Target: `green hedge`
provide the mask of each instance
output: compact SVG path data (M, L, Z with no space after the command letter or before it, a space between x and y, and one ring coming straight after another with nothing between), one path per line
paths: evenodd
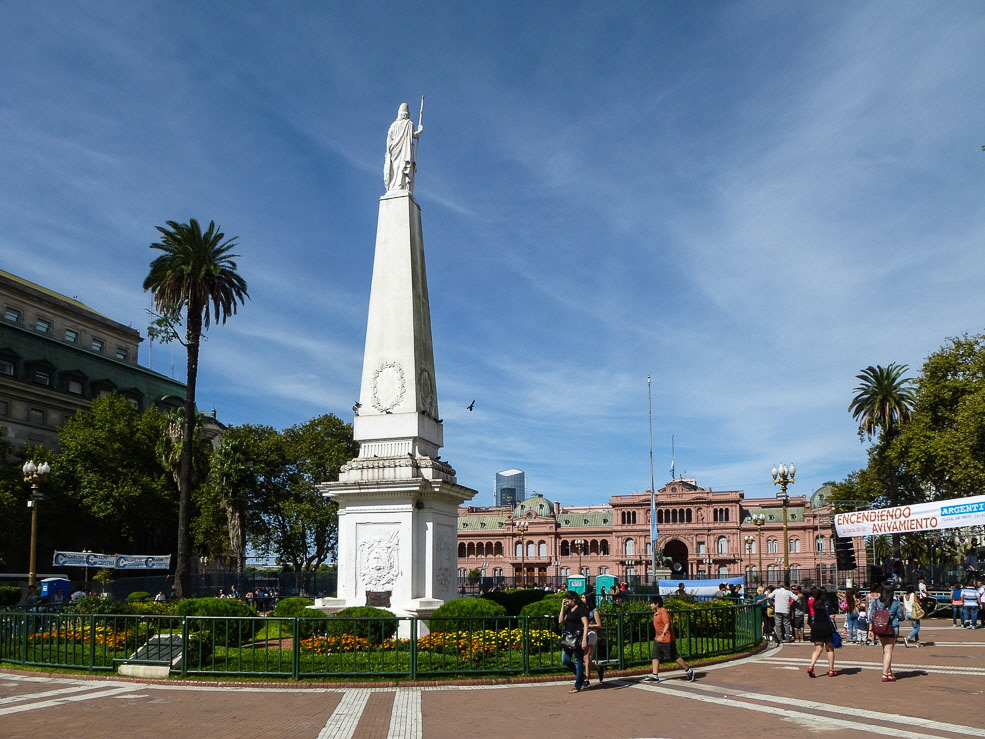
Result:
M127 603L140 603L150 601L151 597L150 593L145 591L134 591L127 596Z
M237 621L210 621L189 619L189 630L201 633L202 642L208 646L208 642L214 639L215 646L239 646L252 640L262 623L256 619ZM226 598L195 598L181 601L175 609L177 616L198 616L231 618L238 617L253 617L257 616L255 608L236 599Z
M532 603L528 604L521 609L519 615L532 617L549 616L556 618L560 611L564 597L563 593L561 594L553 594Z
M442 633L474 630L478 628L485 628L479 622L472 620L479 618L492 618L503 617L507 615L505 607L488 599L480 598L461 598L449 601L435 610L428 622L428 627L431 632Z
M0 586L0 606L13 606L19 603L21 596L21 589L17 586Z
M327 618L323 621L328 636L341 636L347 634L361 637L373 644L381 644L395 635L398 627L398 618L391 613L385 610L367 606L357 606L343 609L331 617ZM376 619L371 621L359 619Z
M524 607L543 599L550 594L540 589L516 589L503 591L495 591L482 595L483 599L490 600L504 607L507 615L513 616L520 615Z

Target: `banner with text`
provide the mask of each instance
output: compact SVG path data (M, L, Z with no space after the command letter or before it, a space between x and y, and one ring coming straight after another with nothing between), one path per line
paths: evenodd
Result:
M170 569L170 563L171 555L123 555L88 552L78 552L54 551L53 565L63 567L89 567L119 569Z
M696 580L683 580L677 579L671 580L659 579L658 584L659 592L664 595L668 595L677 591L679 584L683 582L686 594L698 596L711 596L718 592L718 587L720 583L743 586L746 579L742 576L732 577Z
M985 524L985 495L965 498L862 511L847 512L835 514L835 529L839 537L852 537L958 528Z

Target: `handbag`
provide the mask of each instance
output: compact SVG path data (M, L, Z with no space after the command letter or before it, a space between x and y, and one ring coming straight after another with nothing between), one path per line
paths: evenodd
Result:
M575 651L580 643L579 635L566 631L561 634L560 643L561 647L566 651Z
M925 612L918 601L914 600L914 603L912 611L912 617L914 620L918 620L924 617Z
M833 649L841 648L842 644L842 637L832 622L832 639Z

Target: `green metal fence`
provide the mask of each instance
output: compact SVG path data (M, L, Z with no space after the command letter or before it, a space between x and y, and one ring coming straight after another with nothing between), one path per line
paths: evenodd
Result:
M122 663L166 666L179 676L239 676L288 678L419 679L459 676L520 675L555 672L561 669L560 628L555 617L342 619L335 618L221 617L78 614L12 611L0 613L0 662L110 672ZM691 660L744 651L761 641L759 609L746 604L733 607L699 607L672 612L680 653ZM649 664L653 631L650 613L605 614L596 658L616 670Z

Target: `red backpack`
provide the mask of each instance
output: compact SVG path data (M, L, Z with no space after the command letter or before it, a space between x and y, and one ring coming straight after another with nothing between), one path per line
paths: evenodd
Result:
M873 613L870 619L871 629L873 634L881 636L895 636L895 631L892 624L891 616L888 609L884 608L881 600L872 601Z

